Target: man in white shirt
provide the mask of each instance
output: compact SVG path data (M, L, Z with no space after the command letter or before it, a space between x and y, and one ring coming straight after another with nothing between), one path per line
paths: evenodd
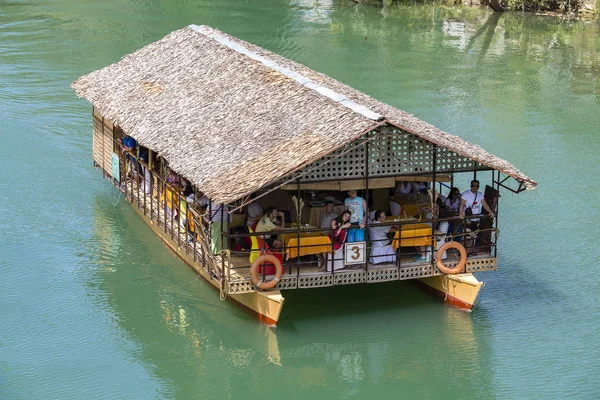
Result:
M472 231L477 231L479 227L480 218L477 217L481 215L482 207L489 213L489 217L493 219L495 215L485 200L483 193L478 190L480 185L478 180L473 180L471 183L470 190L466 191L461 194L461 201L459 209L459 215L461 219L467 217L467 222L466 226ZM471 216L467 215L466 216L468 208L471 210ZM464 244L468 247L472 246L473 243L466 243Z
M324 213L322 215L320 223L320 227L329 229L331 225L331 221L339 216L334 212L334 206L333 202L329 201L326 204L326 208Z
M489 214L490 218L494 218L495 215L491 209L486 202L483 194L479 190L480 185L478 180L472 180L470 190L465 191L461 195L461 201L459 209L459 214L460 218L465 218L465 210L469 208L471 209L471 214L474 218L469 218L473 222L478 222L480 219L475 217L481 214L482 205Z

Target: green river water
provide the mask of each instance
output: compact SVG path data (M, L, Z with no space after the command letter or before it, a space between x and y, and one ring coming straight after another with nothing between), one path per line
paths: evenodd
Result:
M0 0L0 168L3 172L0 209L0 399L85 399L336 398L519 399L600 398L600 167L600 26L516 13L493 16L486 10L423 6L379 7L340 0L172 1ZM289 294L279 326L274 330L258 324L252 316L229 302L220 302L217 293L168 250L91 164L91 106L72 93L69 82L191 23L209 25L314 68L507 159L540 183L537 190L516 195L504 191L501 201L499 271L478 275L486 284L472 313L455 309L410 284L400 283L303 291Z

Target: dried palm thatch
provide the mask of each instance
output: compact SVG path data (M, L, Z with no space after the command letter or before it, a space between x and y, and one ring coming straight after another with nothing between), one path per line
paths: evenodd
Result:
M316 72L302 65L208 27L191 25L124 57L121 61L86 75L71 84L77 95L90 101L101 114L118 125L141 144L157 152L165 158L172 169L184 176L215 201L229 203L281 178L360 137L383 121L388 121L415 135L509 175L530 190L537 184L507 162L466 141L442 131L400 110L380 102L325 75Z

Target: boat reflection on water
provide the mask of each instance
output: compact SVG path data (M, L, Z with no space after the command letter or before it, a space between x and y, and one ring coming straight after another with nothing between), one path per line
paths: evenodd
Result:
M172 253L144 224L130 207L114 207L103 197L96 202L94 239L97 246L89 247L90 255L99 263L88 284L99 307L113 315L117 331L136 344L138 360L151 369L154 376L175 390L191 395L206 393L206 383L210 382L210 395L259 394L266 378L277 386L301 390L319 390L352 396L357 384L397 383L414 395L434 395L430 380L449 380L450 386L489 396L493 369L488 362L491 353L485 308L474 314L449 306L443 306L427 292L406 282L336 287L288 293L287 317L275 328L256 323L252 315L230 302L221 302L210 287ZM472 327L474 317L477 323L479 334Z
M251 353L259 352L273 364L281 364L275 332L266 325L258 324L244 309L238 308L228 302L222 302L214 295L213 288L205 282L152 233L125 202L115 205L101 195L95 202L93 244L86 248L97 266L88 286L102 288L103 294L99 298L107 301L103 306L112 308L121 327L135 332L138 337L147 333L151 336L165 335L170 337L174 334L185 339L192 353L199 358L206 356L205 346L218 343L218 347L228 351L234 364L243 363L244 353L240 348L246 349ZM219 331L225 330L233 325L240 333L221 335Z
M450 371L455 378L470 376L481 363L481 352L478 337L473 330L473 313L449 306L442 307L424 291L408 283L390 282L385 288L369 285L354 287L328 288L320 292L316 304L307 305L302 299L289 299L287 312L294 313L276 328L282 363L286 366L292 365L299 359L313 359L332 366L343 381L358 381L366 378L374 382L390 379L397 380L421 381L427 375L437 375L441 378ZM311 317L315 310L318 310L318 317ZM485 316L479 316L478 320L484 320Z
M234 345L228 344L232 348L228 348L229 360L233 365L244 365L257 352L263 355L268 362L277 365L281 365L281 359L275 330L265 325L253 323L244 327L244 331L240 341ZM196 330L197 326L188 322L188 314L185 308L178 303L173 297L161 299L161 310L165 324L170 330L186 337L190 340L193 351L198 357L202 357L202 345L207 344L212 333L203 332L208 335L203 336ZM217 304L211 305L203 303L198 311L206 313L205 317L212 319L218 325L222 313L230 310L224 310Z

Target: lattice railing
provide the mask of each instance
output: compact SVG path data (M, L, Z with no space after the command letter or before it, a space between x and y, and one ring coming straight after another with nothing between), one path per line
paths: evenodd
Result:
M367 271L367 283L374 283L390 281L398 280L399 275L398 268L392 267L394 268L376 269Z
M236 281L231 281L229 284L229 293L231 294L235 294L252 292L256 291L254 286L250 280L234 280Z
M427 265L414 266L402 267L399 270L399 280L405 280L431 276L433 275L431 265L427 264Z
M337 285L347 285L364 283L366 280L365 278L366 274L364 270L350 270L348 271L340 271L335 273L334 278L334 283L337 287Z
M282 278L277 287L277 289L282 289L280 290L289 289L296 289L298 284L297 279L298 278L294 276L290 276L288 277L282 277Z
M492 258L488 258L476 259L468 260L466 264L466 273L484 272L483 271L497 270L497 262L496 258L490 257Z
M294 276L284 276L275 289L281 290L303 288L312 288L365 283L375 283L399 280L409 280L438 275L443 275L435 265L426 264L428 265L409 266L372 269L366 271L362 269L343 271L336 271L335 274L317 274ZM472 273L493 270L497 270L497 259L489 258L471 259L467 261L466 267L461 273ZM249 277L245 280L241 279L230 281L230 293L235 294L253 292L256 290ZM458 262L457 261L444 263L449 268L453 268Z
M332 276L328 274L323 274L319 275L315 274L316 275L302 275L298 277L298 288L309 288L322 287L333 286Z
M245 279L232 280L229 284L230 289L229 294L236 294L254 292L257 290L249 277ZM298 283L297 277L293 276L283 276L280 281L276 288L277 290L294 289L298 288ZM267 280L269 280L273 277L268 275Z

